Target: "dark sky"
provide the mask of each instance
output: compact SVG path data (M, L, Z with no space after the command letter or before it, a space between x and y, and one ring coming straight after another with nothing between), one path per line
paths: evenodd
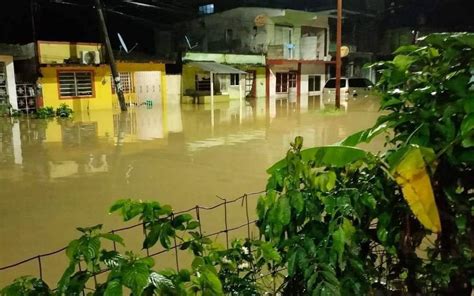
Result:
M98 27L97 15L93 5L94 0L63 0L72 4L54 3L58 0L36 0L36 5L31 6L31 0L8 0L8 9L0 9L0 43L27 43L33 41L33 18L35 24L37 40L88 42L101 42ZM119 48L117 33L121 34L130 47L138 43L137 49L144 52L153 51L153 39L154 27L171 28L174 21L180 20L189 15L191 9L182 9L182 4L175 4L165 5L166 1L159 0L159 3L163 3L160 9L156 9L123 3L123 0L102 0L107 8L106 15L110 36L114 47ZM152 3L156 0L140 0L143 2L148 1ZM166 0L170 2L180 2L175 0ZM30 12L33 11L34 19Z
M197 0L136 0L143 2L161 6L157 9L131 5L123 0L103 0L109 9L116 11L107 13L107 19L114 47L118 47L116 33L120 32L131 45L138 43L140 49L145 51L153 46L153 26L172 27L174 22L195 16ZM473 31L474 27L474 0L366 0L362 1L356 0L362 3L373 1L382 1L386 7L384 24L388 26L413 26L420 22L442 30ZM98 32L97 15L92 7L93 0L62 0L78 4L80 6L53 3L60 0L36 0L37 4L34 13L38 40L66 40L70 41L99 42L100 38ZM33 41L31 10L31 0L3 0L2 7L0 11L0 42L13 43L24 43ZM308 6L308 0L262 0L253 2L259 3L266 2L271 6L274 1L276 7L288 3L288 7L301 5ZM228 3L238 6L241 1L249 4L249 0L217 0L213 2ZM327 0L312 0L315 6L335 2ZM393 1L395 11L389 14L388 9Z

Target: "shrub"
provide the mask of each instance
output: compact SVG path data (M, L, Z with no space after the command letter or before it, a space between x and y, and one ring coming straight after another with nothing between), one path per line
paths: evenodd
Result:
M36 117L42 119L50 118L55 117L55 112L53 107L48 107L49 106L45 107L41 107L36 110Z
M67 104L61 104L56 110L56 116L60 117L61 118L67 118L71 117L74 112L73 111Z

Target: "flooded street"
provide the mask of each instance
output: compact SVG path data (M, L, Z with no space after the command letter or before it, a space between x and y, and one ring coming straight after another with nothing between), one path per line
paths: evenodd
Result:
M157 200L164 204L170 204L178 211L198 205L212 205L220 202L220 198L231 198L265 189L267 168L282 158L295 136L304 136L305 147L335 143L353 132L372 125L379 114L374 111L351 109L346 113L322 112L309 106L308 110L297 111L285 101L279 101L266 108L264 99L256 99L240 105L238 101L216 105L213 111L208 105L156 105L151 108L137 107L125 114L109 111L97 111L75 115L73 120L45 120L21 118L0 118L0 248L0 266L8 265L29 257L59 249L77 236L76 227L103 223L105 231L124 226L116 216L107 215L108 209L115 200L122 198ZM4 273L0 277L0 286L19 274ZM230 222L240 220L243 213L231 210ZM222 221L212 219L206 223L222 228ZM253 211L255 198L248 203ZM140 245L139 241L128 245ZM35 270L35 264L27 268Z

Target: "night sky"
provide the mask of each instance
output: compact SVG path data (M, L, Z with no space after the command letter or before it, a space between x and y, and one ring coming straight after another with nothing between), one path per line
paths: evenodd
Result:
M106 6L110 9L107 13L107 21L114 47L118 48L117 32L121 33L130 45L138 43L138 50L145 52L153 46L153 27L172 28L173 23L196 16L198 1L194 0L138 0L142 2L160 6L157 8L142 7L128 3L127 0L104 0ZM474 10L474 0L378 0L384 2L386 8L382 15L384 25L388 27L407 26L411 27L421 23L441 30L462 31L474 31L474 18L471 14ZM96 13L92 6L94 0L63 0L77 5L61 4L59 0L36 0L36 4L33 9L36 28L36 40L43 40L100 42ZM3 6L0 10L0 42L7 43L26 43L34 40L31 13L32 9L31 0L4 1ZM256 1L256 3L270 4L274 2L276 7L280 7L286 3L288 8L302 4L309 5L307 0L298 1L293 0ZM238 0L215 0L216 7L225 2L234 6L240 5ZM392 11L390 10L392 1L394 3ZM329 0L320 1L331 4Z

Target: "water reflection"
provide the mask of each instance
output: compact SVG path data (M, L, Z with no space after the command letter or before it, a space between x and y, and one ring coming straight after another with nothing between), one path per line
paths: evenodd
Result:
M105 215L111 203L118 198L157 199L164 203L170 203L177 209L189 208L197 204L207 205L218 202L216 195L228 197L261 190L265 185L266 177L265 169L282 157L294 137L300 135L305 137L305 146L331 144L355 131L373 125L378 113L351 109L345 114L324 114L319 111L319 98L302 98L300 105L286 100L249 99L214 105L213 109L207 105L156 104L153 108L137 107L126 113L103 111L75 114L71 120L45 120L0 118L0 238L0 266L37 254L47 252L62 246L75 236L75 227L104 223L107 230L121 225L116 217Z

